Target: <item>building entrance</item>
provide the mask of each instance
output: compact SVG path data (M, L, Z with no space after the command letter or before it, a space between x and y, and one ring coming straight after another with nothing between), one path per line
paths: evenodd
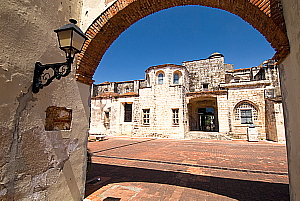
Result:
M212 108L199 108L198 111L199 127L199 131L213 131L215 130L214 117L214 109Z
M188 108L189 121L190 131L200 131L217 132L219 131L218 118L218 114L217 101L216 97L198 97L194 98L189 99Z

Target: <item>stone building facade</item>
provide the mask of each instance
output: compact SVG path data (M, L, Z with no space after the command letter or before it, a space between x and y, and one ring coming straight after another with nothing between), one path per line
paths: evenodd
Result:
M116 136L156 137L181 139L188 138L246 139L249 124L254 124L258 131L259 139L266 139L276 141L285 141L283 116L277 64L271 60L265 62L259 66L245 69L234 69L233 65L224 63L224 56L219 53L215 53L204 59L183 62L182 65L168 64L153 66L146 70L146 79L121 82L107 82L93 86L91 105L91 115L90 134L102 134Z
M197 1L172 0L166 1L155 0L150 2L145 1L109 0L97 0L26 1L13 0L1 2L0 15L2 39L0 43L3 48L0 52L0 91L2 95L0 101L0 200L82 200L84 196L86 161L87 133L90 115L89 111L90 87L94 73L105 51L122 32L139 20L151 14L170 7L185 5L199 5L222 9L241 17L264 35L276 51L274 58L278 60L280 73L287 142L286 140L289 169L289 178L290 200L300 200L300 162L299 158L300 146L299 124L300 114L299 110L300 86L300 39L299 35L300 31L300 9L298 0L267 0L261 1L253 0L245 1L239 0L235 1L225 0ZM80 27L89 38L82 53L72 67L72 73L68 76L54 82L43 89L37 94L33 94L31 89L35 62L39 61L43 64L61 62L65 60L65 55L59 49L56 36L53 31L67 23L70 18L78 19ZM279 98L271 96L266 102L266 110L268 118L265 123L267 128L275 131L284 125L275 123L282 120L280 115L281 103ZM56 121L49 124L50 128L71 128L70 130L48 131L45 124L52 119ZM62 125L62 120L68 121L66 125ZM57 118L61 113L63 118ZM275 89L274 94L279 91Z

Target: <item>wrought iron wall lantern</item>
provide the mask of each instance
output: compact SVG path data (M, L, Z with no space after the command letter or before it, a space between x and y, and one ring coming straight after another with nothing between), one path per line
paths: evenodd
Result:
M66 77L71 71L71 66L73 62L75 54L80 52L84 43L87 38L82 31L78 26L76 26L77 21L73 19L70 19L70 24L67 24L58 29L54 30L57 34L59 42L60 48L61 50L65 51L66 55L66 62L61 63L49 64L42 65L40 62L36 62L35 66L33 82L33 85L32 89L33 93L38 93L40 89L44 87L49 85L55 78L59 80L62 77Z

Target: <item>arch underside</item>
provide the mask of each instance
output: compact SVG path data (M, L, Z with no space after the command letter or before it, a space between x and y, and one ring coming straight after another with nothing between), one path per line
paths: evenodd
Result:
M281 62L289 53L289 44L286 32L282 9L279 0L170 0L166 1L156 0L118 0L104 11L90 26L86 32L88 39L85 44L82 51L79 56L77 65L76 76L77 80L83 83L90 84L94 83L92 79L96 69L105 52L114 41L118 38L120 34L137 21L149 15L162 10L177 6L192 5L198 5L222 9L234 14L237 15L250 24L262 34L275 50L276 52L273 58L279 62Z

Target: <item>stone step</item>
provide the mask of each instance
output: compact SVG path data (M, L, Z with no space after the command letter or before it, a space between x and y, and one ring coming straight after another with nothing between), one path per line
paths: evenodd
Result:
M213 132L197 131L191 131L184 137L187 139L209 139L226 140L232 140L227 134L218 132Z

